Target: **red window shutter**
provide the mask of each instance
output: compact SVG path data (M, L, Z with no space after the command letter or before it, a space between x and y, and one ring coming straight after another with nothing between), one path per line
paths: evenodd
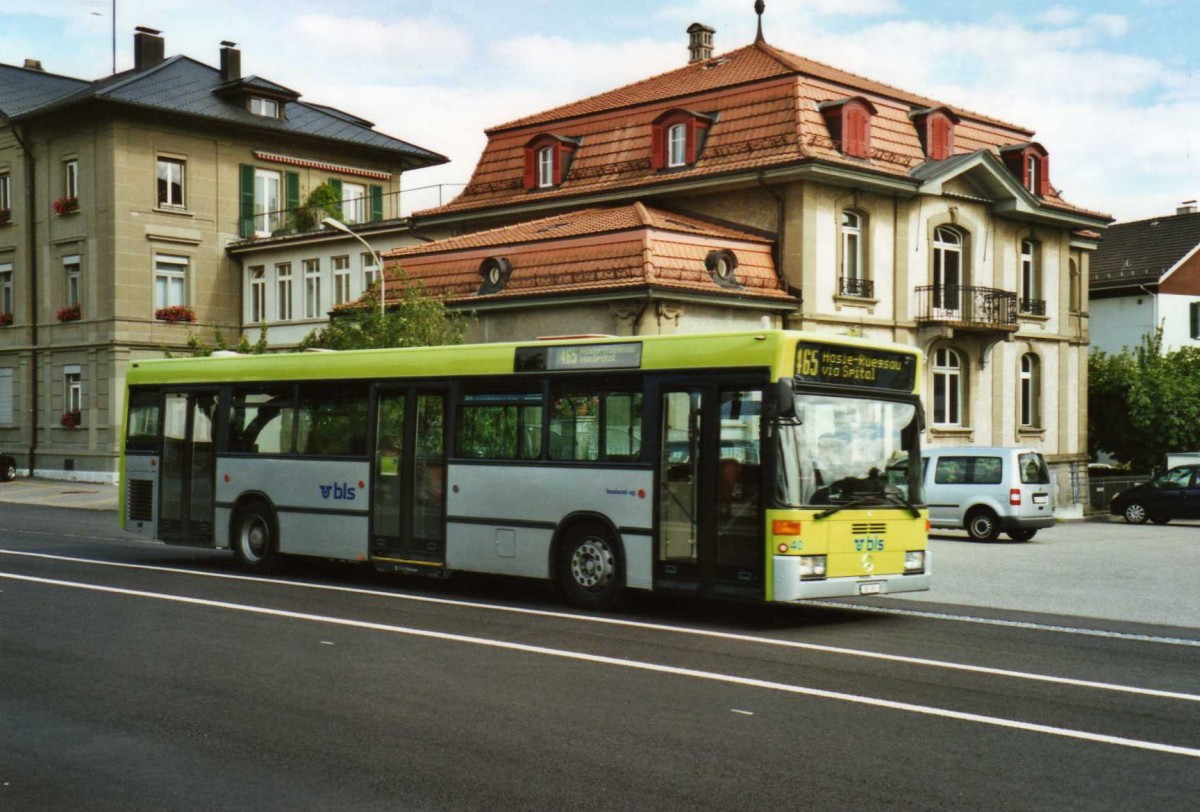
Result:
M697 132L697 127L695 121L686 121L685 162L688 166L692 166L696 162Z
M938 117L933 120L931 124L932 128L932 148L929 157L934 160L942 160L948 157L948 123L945 119Z
M528 190L536 188L537 184L537 150L533 147L525 147L525 161L523 185Z
M666 131L664 127L659 125L651 125L651 167L656 170L665 168L666 163Z
M1050 194L1051 188L1049 180L1049 157L1044 155L1039 157L1039 163L1038 194L1042 196Z
M844 154L854 157L864 158L868 156L868 144L869 138L868 121L866 113L856 107L850 107L846 112L845 127L846 135L843 150Z
M552 182L554 186L559 186L562 182L563 150L561 143L556 143L551 145L552 153Z

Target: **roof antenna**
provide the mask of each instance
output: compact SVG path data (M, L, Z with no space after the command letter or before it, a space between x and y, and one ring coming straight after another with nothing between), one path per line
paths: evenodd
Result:
M765 4L764 0L756 0L754 8L758 17L758 23L757 34L755 42L765 42L762 29L762 16L765 9Z

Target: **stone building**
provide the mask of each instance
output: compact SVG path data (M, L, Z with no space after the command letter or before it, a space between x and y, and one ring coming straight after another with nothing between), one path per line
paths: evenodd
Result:
M321 183L340 190L342 216L367 222L391 218L403 171L446 162L444 157L376 131L370 122L333 108L301 101L299 93L257 76L241 76L239 50L223 42L217 69L185 56L166 57L163 37L149 28L135 34L135 68L94 82L49 73L31 59L22 67L0 65L0 369L0 446L37 474L109 481L117 470L124 372L131 360L163 356L164 348L183 348L190 331L206 337L216 329L235 341L243 329L242 281L237 261L225 253L227 244L291 231L306 196ZM297 308L304 305L305 270L294 268Z
M456 239L392 251L384 259L445 296L448 304L477 312L476 339L526 339L540 334L693 332L760 324L855 335L919 346L926 354L927 442L933 445L1024 445L1042 450L1056 470L1064 515L1083 509L1079 475L1086 460L1087 280L1089 257L1110 217L1069 203L1051 183L1051 156L1031 130L788 53L763 40L714 57L712 28L694 23L685 67L493 128L465 192L448 204L413 216L421 228L456 230ZM640 227L645 250L617 262L616 236L603 237L605 211L650 213ZM684 249L655 250L664 226L688 244Z

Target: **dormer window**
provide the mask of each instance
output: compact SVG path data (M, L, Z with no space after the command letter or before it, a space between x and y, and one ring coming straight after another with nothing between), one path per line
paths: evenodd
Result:
M582 144L582 139L546 134L537 136L526 144L525 153L524 187L528 190L553 188L561 185L568 175L575 150Z
M818 108L824 118L831 137L836 142L841 153L849 157L862 158L869 158L871 146L871 124L873 116L877 113L875 106L867 99L860 96L821 103Z
M651 124L651 164L654 169L677 169L693 166L702 156L709 128L716 122L717 116L681 109L666 112Z
M1035 195L1044 196L1051 193L1049 177L1049 163L1048 152L1038 143L1029 143L1001 148L1001 156L1008 168L1026 190Z
M937 161L944 160L952 156L954 151L954 126L960 122L960 118L947 107L918 110L910 114L915 127L924 152L927 159Z
M479 269L481 283L475 295L486 295L500 292L506 287L508 279L512 271L512 264L508 259L501 257L489 257L482 262Z
M250 97L249 102L249 108L250 112L256 115L272 118L279 118L279 105L278 101L261 97Z
M729 250L710 250L705 259L705 265L715 283L723 287L734 288L740 288L741 284L737 279L735 273L739 263L736 254Z

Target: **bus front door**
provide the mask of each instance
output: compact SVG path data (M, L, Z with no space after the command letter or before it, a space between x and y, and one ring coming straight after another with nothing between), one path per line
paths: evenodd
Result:
M446 397L444 393L420 390L380 390L377 398L375 444L373 467L371 535L371 557L379 569L439 574L445 563L445 488L446 474L445 435Z
M213 544L214 517L215 455L213 423L218 393L211 391L165 393L163 431L159 494L159 537L168 542L190 544Z
M707 385L664 389L661 398L662 431L660 439L658 541L655 571L656 587L751 598L762 596L764 564L760 466L762 388L715 381Z

